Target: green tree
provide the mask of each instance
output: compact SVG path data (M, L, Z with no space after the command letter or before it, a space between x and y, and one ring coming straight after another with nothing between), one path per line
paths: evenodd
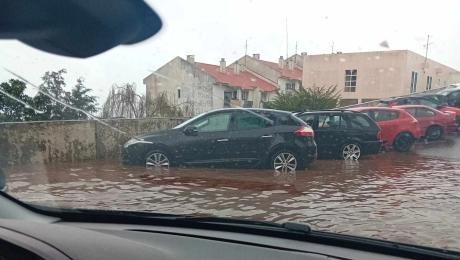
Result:
M39 87L40 91L34 98L34 103L37 108L45 113L37 114L34 120L60 120L65 119L64 113L65 113L66 106L56 100L63 102L65 102L67 98L71 95L65 91L66 84L63 76L66 72L65 68L56 72L52 71L46 72L42 78L43 82Z
M11 79L7 82L0 83L0 121L6 122L23 121L32 119L35 115L35 111L33 108L33 101L31 97L27 96L24 92L26 88L26 84L19 80Z
M77 84L73 88L70 93L66 91L66 95L65 99L66 103L73 107L84 111L88 113L92 114L98 111L97 97L88 94L92 91L90 88L85 87L84 83L84 79L80 77L77 80ZM63 115L65 119L88 119L88 115L82 112L68 107L65 111Z
M84 113L73 108L76 108L84 111L88 113L94 113L98 111L96 97L88 94L92 89L85 87L83 78L77 79L77 83L70 92L65 90L66 84L64 77L66 70L62 69L58 71L47 71L42 78L43 82L40 86L40 91L33 99L35 107L44 112L35 115L34 120L63 120L84 119L88 119L88 116Z
M265 104L265 107L275 109L290 111L309 111L314 110L329 109L337 107L340 99L340 94L337 90L337 86L323 87L318 87L314 86L306 89L302 88L298 91L293 92L281 93L272 101Z

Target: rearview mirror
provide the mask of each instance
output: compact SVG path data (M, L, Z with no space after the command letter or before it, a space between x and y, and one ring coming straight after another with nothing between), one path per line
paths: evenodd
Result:
M185 135L194 136L192 135L197 135L198 133L198 129L194 126L188 126L183 130L185 131L183 131Z
M4 172L3 173L2 169L0 169L0 191L4 192L5 190L6 192L6 176Z
M158 32L163 25L157 13L142 0L84 0L72 1L48 0L46 1L1 1L0 16L0 39L16 39L26 44L44 51L60 55L83 58L98 54L121 44L133 44L145 40Z

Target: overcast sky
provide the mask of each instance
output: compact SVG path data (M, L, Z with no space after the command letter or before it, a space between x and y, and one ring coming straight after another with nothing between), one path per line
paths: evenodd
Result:
M379 1L343 1L339 0L303 1L232 0L227 1L207 0L151 0L147 2L161 15L165 25L159 34L140 44L118 47L98 56L86 59L67 58L41 52L15 41L0 41L0 65L20 74L37 84L45 71L65 68L69 71L66 77L69 88L73 85L77 77L81 76L86 79L87 86L93 89L102 102L112 85L128 82L135 82L139 92L145 93L145 87L141 80L156 69L176 56L184 57L188 54L194 54L197 61L217 64L222 56L230 63L245 53L245 40L248 40L248 54L260 53L262 59L276 61L280 55L286 56L286 19L287 17L289 55L294 54L297 41L298 53L305 51L311 54L330 53L333 42L335 51L345 52L408 49L424 55L427 35L431 35L431 43L428 57L460 70L460 1L395 1L391 0ZM12 77L9 73L0 68L0 81L2 82ZM385 39L388 43L390 48L384 48L379 45ZM27 93L35 93L29 89Z

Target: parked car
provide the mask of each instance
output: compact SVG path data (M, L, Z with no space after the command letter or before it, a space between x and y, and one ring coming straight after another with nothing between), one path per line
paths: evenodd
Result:
M348 110L329 110L325 111L307 112L296 115L312 127L315 132L315 138L318 148L318 155L325 157L336 157L344 159L358 160L362 155L369 154L377 154L381 149L382 144L380 127L370 118L366 115L361 113Z
M278 170L288 170L303 169L315 159L317 151L312 128L291 113L283 111L263 109L252 109L230 108L217 110L199 115L169 130L149 134L134 138L124 144L122 155L124 163L133 164L144 164L148 167L154 166L159 167L166 167L179 164L243 164L265 166Z
M381 104L392 107L392 106L403 105L424 105L443 112L452 112L456 114L457 129L460 125L460 108L454 106L450 106L448 103L447 97L441 94L437 93L436 94L430 93L423 93L425 94L420 94L402 97L392 98L380 100Z
M396 106L396 108L402 109L406 111L417 119L419 123L423 133L424 137L428 140L438 140L442 138L444 134L454 133L457 129L456 120L456 115L451 112L443 112L432 108L427 106L419 105L404 105L402 106Z
M382 138L384 143L384 147L387 151L392 148L398 151L403 152L409 151L417 139L422 138L422 131L419 122L411 115L403 109L380 107L357 107L350 110L361 112L366 114L378 124L382 132Z
M459 108L460 108L460 87L457 86L457 87L446 88L441 90L435 94L437 94L445 97L445 102L446 102L448 106Z
M7 191L6 176L2 169L0 167L0 192L5 192Z

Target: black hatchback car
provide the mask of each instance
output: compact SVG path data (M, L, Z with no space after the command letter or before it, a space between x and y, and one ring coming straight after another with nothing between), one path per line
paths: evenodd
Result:
M140 136L132 139L124 144L122 155L123 162L129 164L144 164L148 167L167 167L180 164L230 164L267 166L276 170L287 171L298 169L303 169L316 158L316 145L312 128L291 113L283 111L260 109L229 108L212 111L195 117L179 125L172 129Z
M318 147L318 155L322 157L331 157L345 159L358 160L361 155L372 154L378 153L381 149L382 144L380 128L373 120L366 115L358 112L343 110L330 110L328 111L305 112L297 115L314 129L316 142Z

